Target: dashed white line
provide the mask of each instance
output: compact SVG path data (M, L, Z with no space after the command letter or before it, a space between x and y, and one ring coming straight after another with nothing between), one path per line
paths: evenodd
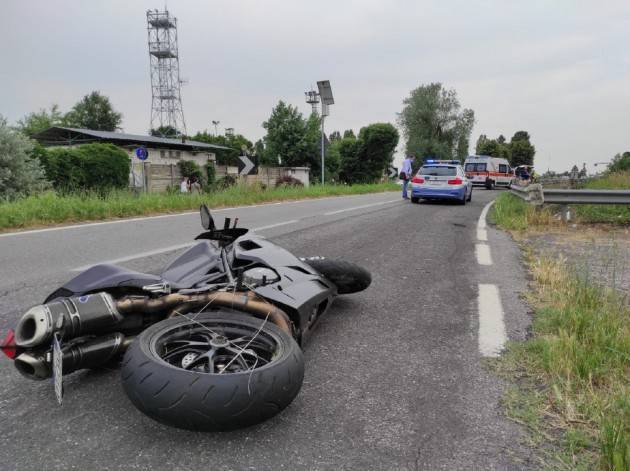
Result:
M124 257L114 259L74 268L70 271L76 272L80 272L88 269L96 264L114 264L126 262L138 259L186 248L193 246L197 242L190 242L190 243L175 245L149 251L147 251ZM299 220L290 220L266 226L259 227L253 229L254 232L258 231L262 231L273 228L295 223L299 222Z
M492 265L493 263L491 255L490 248L487 244L476 244L475 249L476 256L478 264L486 266Z
M328 216L338 214L345 212L350 211L367 208L391 203L401 201L398 199L394 200L392 200L364 205L348 208L343 209L335 211L324 213L324 216Z
M492 284L479 284L478 289L479 332L478 344L481 355L487 357L494 357L499 356L504 347L507 338L505 329L504 314L500 298L498 287Z

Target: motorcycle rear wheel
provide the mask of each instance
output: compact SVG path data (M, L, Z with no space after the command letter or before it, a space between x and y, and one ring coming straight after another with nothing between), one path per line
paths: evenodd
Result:
M304 364L302 352L295 340L268 320L264 321L248 315L225 310L196 316L179 317L162 321L143 331L126 352L121 373L124 390L133 404L142 412L159 422L175 427L198 431L227 431L250 426L271 418L289 405L298 393L303 382Z
M336 285L339 294L349 294L359 292L365 290L371 283L371 274L365 269L351 262L340 260L329 259L320 257L303 258L303 261L320 273L327 279Z

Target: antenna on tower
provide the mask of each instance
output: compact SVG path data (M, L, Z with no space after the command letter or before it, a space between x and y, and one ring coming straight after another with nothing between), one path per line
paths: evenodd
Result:
M186 134L186 129L181 98L181 85L183 81L180 77L177 32L177 19L169 13L165 6L165 11L147 10L148 44L149 48L152 102L150 126L152 130L157 129L163 132L173 132L177 135Z
M311 90L305 92L306 103L311 105L312 107L312 113L317 114L318 112L319 97L319 93L315 91L311 88Z

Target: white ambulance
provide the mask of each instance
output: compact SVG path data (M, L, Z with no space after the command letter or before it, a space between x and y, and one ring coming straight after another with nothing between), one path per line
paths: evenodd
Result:
M464 170L467 178L473 182L473 185L480 185L484 186L488 189L493 189L497 186L508 188L514 178L514 172L507 159L503 158L487 156L480 156L474 155L466 158L464 165Z

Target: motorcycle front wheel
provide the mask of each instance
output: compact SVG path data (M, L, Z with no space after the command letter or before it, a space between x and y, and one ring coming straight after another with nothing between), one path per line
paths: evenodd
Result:
M301 388L304 372L304 363L301 349L293 338L270 321L263 321L248 315L229 311L220 311L164 320L143 331L126 352L121 373L123 388L133 404L146 415L166 425L198 431L226 431L250 426L268 419L279 413L291 403Z

